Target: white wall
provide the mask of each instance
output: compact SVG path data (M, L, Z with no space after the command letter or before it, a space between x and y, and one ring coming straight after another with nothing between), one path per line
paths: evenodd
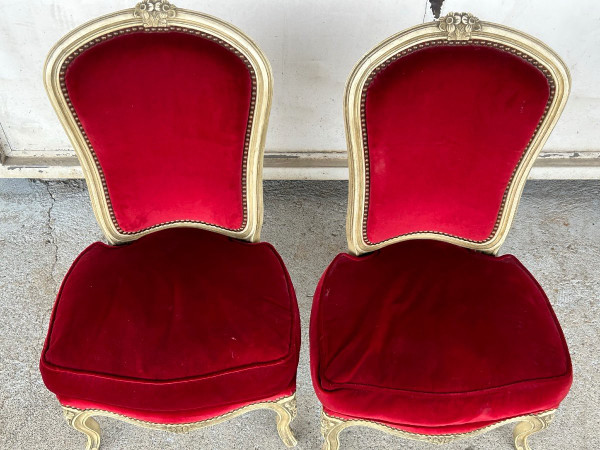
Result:
M267 143L267 151L340 151L345 149L342 115L342 98L345 80L356 61L373 46L388 36L407 27L433 19L426 0L300 0L172 0L176 6L206 12L235 24L256 40L272 63L275 80L274 102ZM44 155L61 150L69 150L70 146L47 100L42 83L42 69L46 54L54 42L75 26L97 16L134 5L135 0L0 0L0 142L6 153L35 152ZM545 41L564 58L571 70L573 81L571 98L563 116L546 147L546 151L592 152L600 149L600 3L595 0L564 1L534 0L446 0L441 14L455 10L472 12L483 20L498 22L520 29Z

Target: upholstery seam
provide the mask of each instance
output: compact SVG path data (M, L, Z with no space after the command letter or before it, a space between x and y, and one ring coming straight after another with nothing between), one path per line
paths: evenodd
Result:
M115 375L99 372L88 371L60 366L47 361L44 354L44 358L43 363L46 368L55 372L61 372L87 376L104 379L137 384L152 385L166 385L181 384L206 380L232 374L256 369L267 368L279 365L292 358L294 355L290 353L278 359L236 367L198 376L194 376L161 380L155 380Z
M492 391L499 390L510 387L517 386L524 384L530 384L536 382L553 382L569 376L569 370L563 374L517 381L512 383L507 383L488 388L465 391L443 392L433 392L402 389L381 386L356 383L345 383L333 382L323 375L322 378L333 386L328 389L323 388L323 390L330 392L339 389L359 387L371 390L379 390L410 393L419 394L423 394L429 396L449 396L471 394L477 394Z
M48 331L42 355L42 362L46 363L46 353L50 346L51 337L56 317L56 312L58 309L60 299L62 295L63 290L66 284L68 279L81 258L90 251L92 248L97 246L97 244L103 244L100 242L94 242L86 247L74 260L62 281L54 303Z
M570 355L568 348L567 342L555 312L549 299L546 293L538 281L521 262L518 258L514 257L515 261L517 262L517 266L534 284L543 295L546 303L548 313L549 313L555 325L558 334L561 340L566 357L567 367L566 375L568 375L571 370L572 373L572 363Z

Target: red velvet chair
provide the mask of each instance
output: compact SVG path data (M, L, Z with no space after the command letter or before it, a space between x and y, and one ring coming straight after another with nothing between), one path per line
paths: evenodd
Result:
M323 406L322 427L326 450L338 450L340 432L349 426L366 426L407 438L437 443L473 436L510 422L518 422L514 433L516 449L528 449L527 436L546 427L573 381L570 356L559 324L544 291L514 255L494 256L508 233L530 168L564 107L569 89L569 74L561 59L540 41L503 26L480 21L471 14L450 14L436 22L420 25L391 37L364 56L348 79L345 98L345 117L349 151L350 175L347 232L351 254L339 254L323 274L315 294L310 327L311 367L314 387Z
M249 411L264 408L276 411L279 436L288 447L296 444L289 425L296 413L295 382L299 351L299 315L293 287L282 260L270 243L258 243L262 217L262 157L272 89L271 67L260 49L239 30L217 19L177 8L165 1L143 1L134 8L98 18L69 33L51 50L45 69L45 83L51 101L76 150L87 181L94 212L111 245L95 242L79 255L65 277L56 300L39 368L46 386L56 394L69 424L87 435L89 450L100 446L99 426L91 416L108 416L146 427L181 433L221 422Z

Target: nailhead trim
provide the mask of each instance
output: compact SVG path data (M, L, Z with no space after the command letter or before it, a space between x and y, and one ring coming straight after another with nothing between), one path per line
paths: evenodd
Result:
M361 130L363 146L363 152L365 163L365 190L364 211L362 231L364 241L369 245L375 245L388 242L399 237L425 233L447 236L471 243L483 243L492 238L498 229L506 204L507 196L517 171L522 162L547 115L555 95L555 83L546 67L533 58L511 47L501 44L483 40L457 41L449 41L440 39L419 44L399 52L389 58L374 69L368 76L361 93ZM366 129L366 96L369 86L381 71L400 58L409 54L427 47L440 46L463 46L472 44L491 47L514 54L539 69L544 75L548 81L550 93L544 112L513 171L503 195L502 201L494 227L490 235L485 240L473 240L439 231L418 231L403 234L374 243L369 240L367 234L367 222L369 207L370 179L370 168L368 146L368 139Z
M242 231L247 224L248 216L247 193L247 163L256 102L257 82L254 68L248 59L237 49L228 43L213 35L203 32L178 26L160 27L148 27L139 26L108 33L82 45L71 53L64 61L59 72L59 78L62 94L85 142L87 149L91 155L100 177L111 220L118 232L124 235L136 235L165 225L176 224L203 224L229 231ZM250 107L246 128L242 166L242 188L243 218L241 226L235 230L203 221L189 220L178 220L162 222L137 231L126 231L121 228L116 218L109 194L104 173L98 158L74 108L70 98L66 85L65 77L68 67L78 55L97 44L121 35L137 32L172 32L172 31L196 35L214 42L232 52L243 61L250 73L252 83Z

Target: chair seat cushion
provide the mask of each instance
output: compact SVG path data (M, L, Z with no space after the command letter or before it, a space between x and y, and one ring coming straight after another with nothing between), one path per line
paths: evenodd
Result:
M66 275L56 301L40 365L44 383L58 396L61 403L76 406L84 403L113 407L120 411L131 409L151 414L157 422L161 412L172 419L179 412L202 415L202 411L217 411L294 392L299 348L299 315L293 288L281 258L270 244L241 242L212 232L191 228L174 228L153 233L127 245L111 247L97 241L81 253Z
M379 421L409 431L430 434L465 432L516 416L555 408L568 392L572 379L572 370L568 350L560 327L544 292L532 276L513 255L495 257L438 241L412 240L392 245L365 256L338 255L323 275L316 292L311 321L311 365L314 385L325 410L334 415Z

